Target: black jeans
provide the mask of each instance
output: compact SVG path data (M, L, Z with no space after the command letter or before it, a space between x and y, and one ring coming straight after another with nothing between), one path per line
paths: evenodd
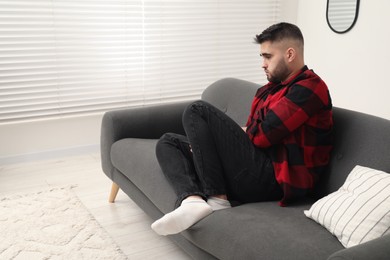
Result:
M169 133L163 135L156 146L156 155L163 172L178 196L176 206L180 205L181 201L189 195L199 195L206 199L209 196L226 194L229 200L241 203L255 202L281 199L282 191L276 181L271 160L265 151L254 146L249 138L239 125L221 111L205 101L196 101L187 107L183 114L183 125L187 136Z

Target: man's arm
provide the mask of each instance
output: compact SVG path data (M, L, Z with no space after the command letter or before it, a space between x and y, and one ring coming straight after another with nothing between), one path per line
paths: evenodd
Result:
M257 126L258 130L253 139L254 144L259 147L266 148L279 143L286 137L292 133L301 126L313 115L318 113L323 108L329 105L330 102L327 87L323 82L319 82L316 86L309 88L297 84L292 86L287 94L276 103L270 105L270 109L267 113L263 121Z

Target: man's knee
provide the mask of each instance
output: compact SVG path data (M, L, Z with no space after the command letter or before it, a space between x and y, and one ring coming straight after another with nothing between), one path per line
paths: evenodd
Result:
M159 146L163 146L169 144L176 143L175 140L178 139L177 134L171 133L166 133L162 135L158 141L156 146L159 147Z
M198 115L202 117L204 115L205 111L210 104L202 100L198 100L189 104L185 110L183 114L183 123L188 119L192 117L193 114Z
M161 136L156 145L156 150L161 150L162 147L171 146L176 146L180 144L182 142L187 142L187 138L185 136L174 133L166 133Z
M172 133L166 133L161 136L156 145L156 153L157 157L158 157L163 154L164 154L165 147L168 145L172 145L173 140L174 138Z
M194 112L199 111L207 104L205 101L201 100L196 100L198 101L195 101L189 104L186 110L186 111L190 111Z

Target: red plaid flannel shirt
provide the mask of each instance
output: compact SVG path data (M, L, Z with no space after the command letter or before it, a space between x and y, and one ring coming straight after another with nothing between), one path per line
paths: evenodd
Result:
M305 196L308 192L312 190L319 177L329 163L332 146L332 104L328 89L326 85L319 76L305 66L297 75L280 84L270 83L258 89L253 101L247 124L247 134L256 146L267 150L273 163L276 179L283 189L284 195L279 204L284 206L294 199Z

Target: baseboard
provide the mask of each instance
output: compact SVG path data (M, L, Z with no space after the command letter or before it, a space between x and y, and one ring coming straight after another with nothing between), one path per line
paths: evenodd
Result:
M100 150L99 144L93 144L91 145L87 145L54 150L42 151L35 153L24 154L0 157L0 165L9 164L28 162L42 160L46 160L59 158L69 156L74 156L86 154L98 153Z

